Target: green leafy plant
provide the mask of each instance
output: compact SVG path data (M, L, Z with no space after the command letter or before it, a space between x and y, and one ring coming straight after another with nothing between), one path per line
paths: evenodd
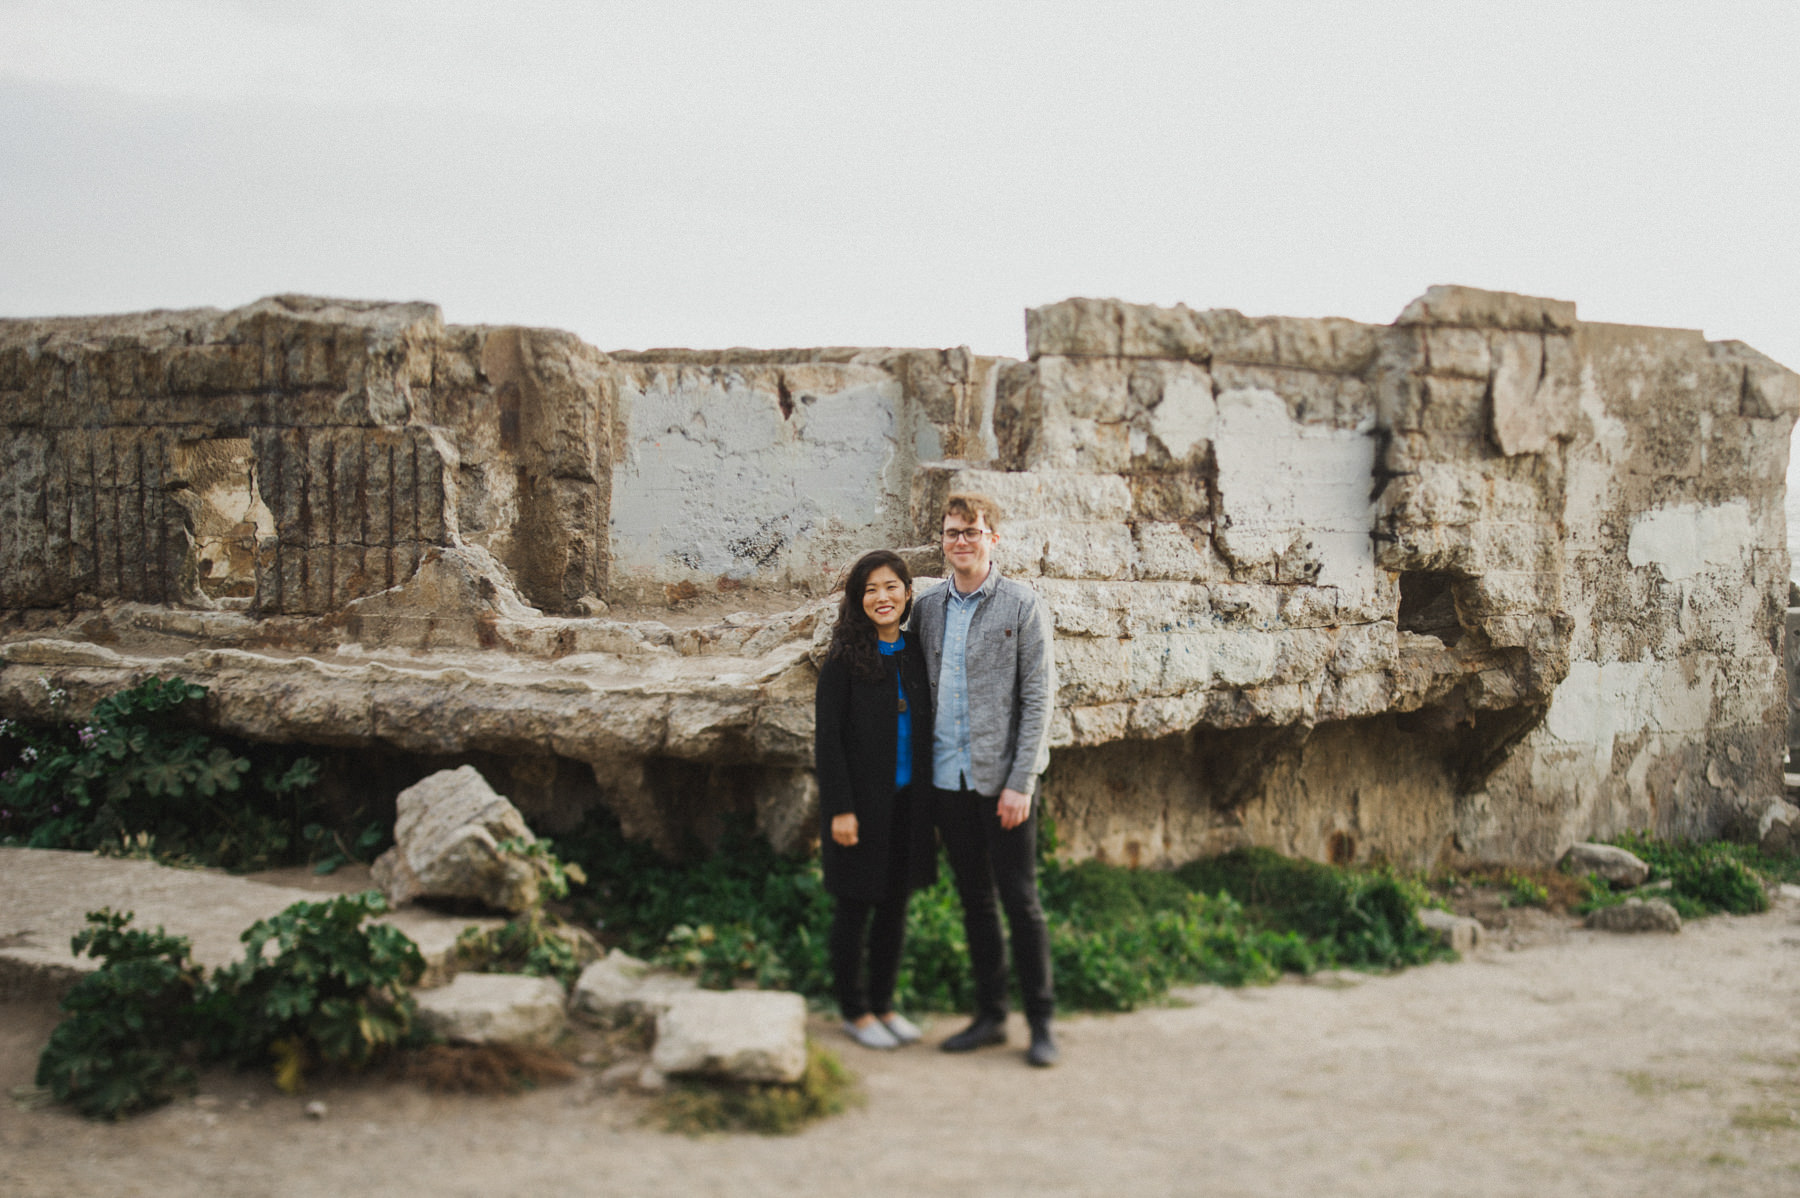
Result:
M566 987L572 985L585 965L598 957L597 947L591 937L538 908L493 929L467 928L458 938L453 952L459 968L470 971L510 973L554 977Z
M770 1135L795 1133L811 1122L840 1112L862 1100L853 1078L837 1057L828 1050L808 1042L806 1071L795 1085L687 1082L671 1087L659 1100L657 1108L666 1129L694 1135L715 1132L751 1132Z
M1628 834L1613 842L1631 851L1651 866L1651 881L1667 880L1672 884L1667 896L1685 920L1720 912L1747 914L1767 910L1769 903L1764 877L1779 880L1794 876L1797 868L1796 858L1770 858L1753 846L1727 842L1664 841L1639 834Z
M740 980L752 982L761 989L785 989L791 973L773 946L759 940L755 929L744 923L732 923L716 928L708 923L694 929L680 924L671 930L656 958L659 963L696 972L703 987L727 990Z
M124 844L143 850L152 844L158 858L245 869L262 868L294 859L304 849L294 835L308 820L308 794L318 778L318 766L309 758L290 759L284 750L257 749L266 766L253 774L252 758L191 725L189 712L208 692L180 678L153 678L99 700L83 724L66 721L41 726L0 720L0 843L107 851ZM69 696L45 681L53 712L62 713Z
M547 900L560 900L569 897L572 885L586 884L587 875L579 864L566 862L556 855L551 840L540 838L528 840L521 837L512 837L498 842L497 849L501 854L523 858L532 864L539 874L540 895Z
M1549 890L1544 884L1526 875L1517 873L1509 873L1506 877L1507 890L1502 900L1504 906L1527 906L1548 907L1550 900Z
M1047 819L1040 826L1040 883L1049 924L1059 1001L1070 1008L1120 1010L1160 1000L1170 985L1195 981L1244 984L1333 965L1394 968L1449 956L1418 925L1416 910L1428 900L1421 884L1390 872L1345 870L1249 849L1172 872L1125 869L1092 861L1068 866L1055 858L1055 826ZM698 972L707 985L785 985L821 1002L830 999L831 981L825 947L833 907L814 860L783 858L743 827L728 826L715 851L680 863L663 860L648 846L626 841L609 815L597 813L561 843L595 881L576 899L576 910L632 954ZM972 994L961 909L946 866L935 884L913 895L895 1004L906 1010L967 1010Z
M198 999L204 990L203 971L192 960L187 938L131 928L132 915L103 910L87 914L87 928L72 938L72 951L101 960L100 968L79 980L60 1002L63 1015L40 1056L35 1082L88 1117L112 1119L160 1104L195 1086L187 1046L198 1030Z
M1257 923L1272 930L1295 932L1315 945L1318 965L1392 969L1446 957L1449 951L1435 944L1417 920L1417 910L1429 901L1421 883L1388 871L1349 870L1285 857L1263 848L1246 848L1194 862L1176 871L1176 876L1200 893L1226 893L1238 900Z
M242 935L246 958L217 972L206 1001L220 1035L211 1049L246 1065L273 1055L278 1084L290 1092L301 1087L306 1069L315 1064L361 1067L377 1055L408 1041L415 1029L416 1005L406 989L421 978L425 964L415 944L395 927L364 922L387 911L386 899L376 890L319 902L298 902L271 919L256 922Z

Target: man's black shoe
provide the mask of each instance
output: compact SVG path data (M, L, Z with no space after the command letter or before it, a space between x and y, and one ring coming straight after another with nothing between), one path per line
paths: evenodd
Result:
M1026 1055L1027 1064L1036 1067L1047 1067L1055 1065L1061 1056L1048 1024L1033 1025L1031 1032L1031 1043Z
M939 1046L941 1051L953 1053L969 1052L983 1047L1005 1044L1006 1034L1004 1020L990 1017L978 1017L968 1027L943 1041Z

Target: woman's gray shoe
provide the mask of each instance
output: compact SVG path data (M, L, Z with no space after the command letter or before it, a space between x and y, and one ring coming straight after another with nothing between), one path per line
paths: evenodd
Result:
M892 1050L901 1047L901 1041L879 1020L872 1021L868 1025L859 1027L855 1022L846 1020L843 1025L844 1031L850 1038L863 1047L875 1050Z
M923 1034L920 1028L898 1012L876 1017L901 1045L908 1045L919 1041Z

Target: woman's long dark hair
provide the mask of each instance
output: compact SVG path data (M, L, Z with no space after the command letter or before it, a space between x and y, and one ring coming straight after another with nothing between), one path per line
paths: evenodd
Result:
M901 617L902 624L910 617L913 607L911 574L902 558L890 550L876 550L863 555L851 568L840 605L837 621L826 657L843 660L854 674L868 680L877 680L883 676L876 629L863 607L864 594L870 574L883 567L891 569L907 589L907 601Z

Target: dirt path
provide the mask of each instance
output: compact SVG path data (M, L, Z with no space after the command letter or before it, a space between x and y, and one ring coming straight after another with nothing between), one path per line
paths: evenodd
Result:
M881 1056L842 1049L864 1078L867 1107L790 1138L671 1136L641 1125L643 1100L584 1081L511 1099L451 1099L384 1082L323 1091L330 1114L316 1122L254 1075L209 1074L202 1096L117 1126L92 1125L62 1111L0 1107L0 1193L15 1198L188 1194L257 1195L770 1195L803 1192L942 1195L1257 1194L1390 1195L1800 1194L1800 902L1788 897L1764 916L1702 920L1675 937L1612 937L1576 931L1561 941L1368 980L1183 992L1192 1005L1064 1022L1065 1064L1045 1073L1023 1067L1018 1047L954 1059L922 1048ZM0 1085L26 1084L53 1013L40 1003L0 1005Z

